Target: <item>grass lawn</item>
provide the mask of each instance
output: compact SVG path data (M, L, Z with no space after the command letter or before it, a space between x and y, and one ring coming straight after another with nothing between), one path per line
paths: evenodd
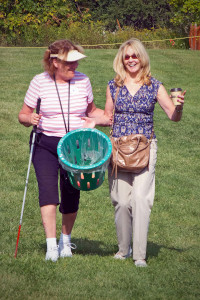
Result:
M0 162L1 178L0 225L1 229L0 244L0 264L1 268L0 283L0 299L84 299L99 300L152 299L187 300L200 298L199 280L200 276L199 204L200 194L199 184L200 180L200 99L199 94L200 72L200 52L183 50L148 50L150 56L152 75L164 83L166 88L180 87L187 90L182 121L178 123L171 122L157 104L154 117L156 134L158 141L158 156L156 174L156 195L150 223L147 253L148 257L148 268L136 268L131 258L124 261L113 260L113 254L118 250L114 222L114 212L109 198L107 176L102 186L91 192L81 192L80 208L72 235L72 242L78 246L71 259L60 259L55 263L45 261L46 243L39 210L37 185L33 166L31 169L19 243L17 260L14 255L29 157L28 141L31 128L26 128L18 123L18 113L22 106L24 97L30 81L34 75L43 71L41 62L45 48L1 48L0 66L1 108L1 126L0 130L1 144ZM96 105L104 109L107 82L114 77L112 63L117 50L98 50L86 50L87 58L80 62L78 70L88 75L91 80ZM57 213L57 236L59 239L61 224L61 214ZM97 128L109 134L109 128Z

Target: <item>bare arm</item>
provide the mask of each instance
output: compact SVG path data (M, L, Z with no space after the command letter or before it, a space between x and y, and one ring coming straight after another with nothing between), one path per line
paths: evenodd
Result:
M158 88L157 98L160 105L167 115L169 119L175 122L177 122L181 120L182 115L182 111L184 103L184 96L186 92L185 90L181 96L179 96L179 102L182 104L176 107L173 103L166 90L164 86L162 85Z
M24 103L20 112L19 111L18 119L20 123L27 127L34 125L38 125L41 117L42 116L35 113L34 114L34 109L30 107Z
M106 101L104 113L110 120L111 118L112 120L113 114L114 105L113 100L110 93L110 89L108 85L107 87L106 94Z
M91 118L100 117L104 115L104 110L97 108L95 104L93 103L95 102L93 102L89 104L87 108L86 115Z
M112 124L112 112L113 104L112 99L110 93L109 87L107 88L106 97L106 101L105 110L104 110L97 108L96 107L94 103L89 104L87 109L86 114L89 118L81 118L86 121L85 122L84 127L95 127L95 125L104 126L111 126Z
M96 125L105 126L110 126L112 125L113 109L113 101L110 93L110 89L108 85L107 87L106 94L106 98L105 111L101 110L101 114L97 115L96 121Z

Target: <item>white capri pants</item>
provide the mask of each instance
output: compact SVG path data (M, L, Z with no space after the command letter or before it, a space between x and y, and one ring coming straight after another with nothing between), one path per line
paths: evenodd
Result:
M137 174L129 172L117 172L117 180L114 173L111 177L112 166L109 166L108 173L110 193L112 203L115 209L115 223L119 250L124 256L128 254L131 246L131 242L133 242L133 260L144 259L146 258L147 239L151 210L153 205L155 193L155 168L157 157L157 140L153 139L150 146L150 153L149 168L145 168L141 173Z

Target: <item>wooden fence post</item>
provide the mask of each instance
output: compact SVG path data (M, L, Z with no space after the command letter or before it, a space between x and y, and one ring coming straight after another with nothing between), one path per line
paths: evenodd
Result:
M189 41L190 49L193 50L200 50L200 26L197 26L196 22L193 26L193 24L190 25L190 36Z

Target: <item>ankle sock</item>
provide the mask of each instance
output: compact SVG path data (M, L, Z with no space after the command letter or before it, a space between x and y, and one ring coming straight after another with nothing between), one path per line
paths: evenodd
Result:
M57 247L57 242L56 238L46 238L47 248L47 250L51 248Z
M71 243L71 234L68 235L61 233L60 238L60 242L65 243Z

